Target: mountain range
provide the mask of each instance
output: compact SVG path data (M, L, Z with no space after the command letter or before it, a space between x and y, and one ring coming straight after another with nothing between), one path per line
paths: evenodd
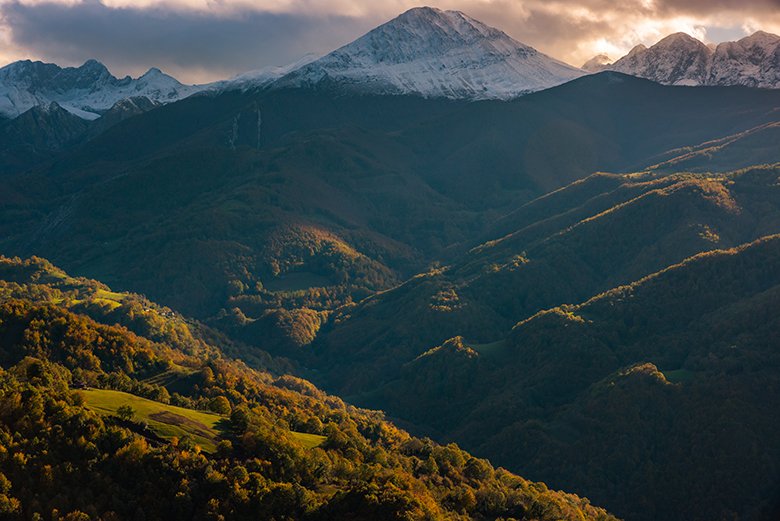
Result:
M0 117L13 118L35 106L48 106L53 102L77 116L90 120L98 118L119 101L132 97L146 97L153 103L169 103L200 92L273 88L308 88L331 89L367 94L417 95L422 97L478 100L483 99L509 99L555 86L589 73L612 70L671 85L741 85L764 88L777 88L780 83L780 37L760 31L739 41L721 43L714 49L682 32L670 35L651 47L637 46L628 55L613 63L604 55L595 56L579 69L554 59L461 12L422 7L409 10L354 41L322 57L308 55L288 66L267 68L242 74L231 79L200 85L186 85L154 68L138 78L116 78L99 62L91 59L79 67L61 67L40 62L19 61L0 68Z
M460 13L421 7L408 12L328 55L219 82L183 98L121 97L99 109L73 98L45 99L0 125L0 451L0 512L19 518L54 512L69 519L196 518L202 511L215 518L371 519L709 520L775 521L780 515L780 361L777 348L780 280L780 90L732 83L772 67L747 68L721 85L692 84L713 71L714 53L687 36L676 35L623 59L654 79L607 69L588 74L565 66ZM732 48L733 64L764 63L775 37L757 34ZM115 87L105 71L103 100ZM82 93L90 89L71 79L67 89ZM595 71L608 60L602 55L586 67Z
M8 118L13 118L36 106L48 106L53 102L79 117L90 120L97 118L121 100L133 97L145 97L155 103L168 103L190 95L199 89L183 85L173 78L154 68L136 79L128 77L120 79L113 76L104 65L91 59L79 67L62 68L56 65L26 60L12 63L0 69L0 114Z
M640 45L631 50L627 55L611 64L605 56L599 56L582 66L589 71L612 70L653 80L663 84L697 86L715 86L738 85L762 88L780 88L780 36L760 31L737 41L720 43L713 48L684 33L672 34L649 48Z
M79 68L61 68L55 65L26 61L16 62L0 69L0 115L12 118L35 106L56 102L67 110L83 118L94 119L123 98L144 96L156 103L169 103L202 91L261 88L275 82L277 88L306 86L324 88L330 86L369 94L401 94L464 99L506 99L557 85L582 75L582 71L551 58L460 12L424 7L412 9L382 25L355 41L321 58L309 55L288 66L268 68L240 75L232 79L198 86L184 85L154 68L137 79L113 77L103 65L91 59Z

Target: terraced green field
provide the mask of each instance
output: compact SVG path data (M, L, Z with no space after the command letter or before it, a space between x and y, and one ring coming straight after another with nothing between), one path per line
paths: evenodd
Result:
M216 425L223 417L217 414L178 407L164 404L119 391L94 389L82 391L88 407L101 414L108 415L115 415L118 408L124 405L129 405L135 410L135 421L145 421L158 436L168 439L188 435L207 452L215 450L216 446L216 441L219 435Z
M95 292L93 299L96 301L104 303L108 305L112 308L119 307L127 295L124 294L100 289Z
M95 389L81 391L88 407L103 415L116 415L116 411L123 405L129 405L135 412L134 420L146 422L155 434L166 439L188 435L206 452L214 452L219 437L218 422L225 418L217 414L164 404L119 391ZM307 448L317 447L325 441L325 437L311 434L292 432L294 438Z

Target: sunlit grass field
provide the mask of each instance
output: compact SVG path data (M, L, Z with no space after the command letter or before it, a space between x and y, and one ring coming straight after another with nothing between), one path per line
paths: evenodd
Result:
M176 437L190 436L204 451L214 452L219 437L218 422L227 418L218 414L174 406L146 399L127 393L111 390L93 389L81 391L88 407L103 415L116 415L118 409L124 405L129 405L135 412L134 420L145 422L154 433L162 438L169 439ZM322 444L326 437L312 434L292 432L294 438L307 448L313 448Z

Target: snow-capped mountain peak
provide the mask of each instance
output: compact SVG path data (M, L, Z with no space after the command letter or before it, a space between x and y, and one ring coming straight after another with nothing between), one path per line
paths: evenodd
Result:
M631 49L627 55L627 57L636 55L642 53L647 50L647 47L643 44L640 43Z
M450 50L459 50L465 46L475 45L484 49L497 51L494 56L512 52L520 48L523 52L535 53L533 49L512 40L499 30L490 27L458 11L444 11L428 7L421 7L412 9L372 31L365 36L340 51L358 51L359 56L379 63L402 64L425 57L438 57Z
M780 87L780 36L760 31L735 42L728 42L718 45L713 56L708 80L710 84L724 85L728 84L770 88Z
M0 69L0 115L13 118L35 106L49 106L53 101L66 110L85 119L96 119L120 100L135 96L144 96L155 102L166 103L180 99L200 90L203 86L186 86L156 68L151 69L135 80L129 76L121 79L114 77L103 64L95 60L89 60L79 67L60 67L54 64L26 60L12 63Z
M651 47L637 46L627 55L609 66L608 69L647 78L662 83L680 85L705 85L712 51L705 44L685 33L676 33L666 37Z
M739 85L767 88L780 88L780 36L762 31L759 31L738 41L707 45L684 33L678 33L668 36L649 48L637 46L624 57L605 68L650 79L665 84L688 85L716 85L720 86Z
M147 79L147 80L155 78L159 78L164 77L173 79L169 75L165 75L159 68L152 67L138 79Z
M506 99L559 84L583 75L583 71L553 59L495 29L457 11L444 11L429 7L419 7L408 11L348 44L282 78L274 85L301 87L333 86L361 93L386 94L409 94L432 97L479 99Z
M584 63L581 67L585 71L593 73L601 71L608 67L612 62L608 55L604 54L599 54Z
M695 48L706 47L705 44L687 33L681 32L677 32L669 35L660 40L654 47L662 48L675 48L684 47Z
M780 41L780 36L760 30L750 35L745 37L738 41L737 43L746 48L757 46L764 47L777 45Z
M219 92L229 90L246 90L262 88L267 86L282 77L320 58L322 54L308 53L299 59L287 65L279 66L270 66L240 74L229 79L215 82L208 86L208 90Z

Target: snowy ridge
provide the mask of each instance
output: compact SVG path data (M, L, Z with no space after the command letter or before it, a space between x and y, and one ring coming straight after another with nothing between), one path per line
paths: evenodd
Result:
M129 77L119 79L113 76L104 65L92 59L79 67L62 68L56 65L26 60L12 63L0 69L0 114L9 118L13 118L33 107L48 106L53 102L72 113L85 119L96 119L119 101L134 97L145 97L156 103L167 103L181 99L201 90L206 87L184 85L154 67L137 79Z
M684 33L670 35L649 48L637 46L627 55L611 64L599 56L587 62L588 71L611 70L646 78L660 83L672 85L745 86L767 88L780 88L780 36L761 31L735 42L725 42L712 47Z
M288 74L320 58L320 54L309 53L300 59L290 64L282 66L274 66L266 67L256 70L243 73L227 80L219 81L209 84L207 90L214 91L240 90L244 91L252 89L265 87Z
M714 85L742 85L754 87L773 88L780 88L780 36L760 31L736 42L729 42L718 45L713 54L708 83Z
M421 7L412 9L376 28L357 40L287 75L275 83L274 87L313 87L328 85L357 92L377 94L410 94L432 97L479 99L507 99L560 84L583 75L583 71L551 58L460 12Z
M583 64L581 68L585 71L593 73L598 72L605 69L611 62L609 58L606 54L598 54Z

